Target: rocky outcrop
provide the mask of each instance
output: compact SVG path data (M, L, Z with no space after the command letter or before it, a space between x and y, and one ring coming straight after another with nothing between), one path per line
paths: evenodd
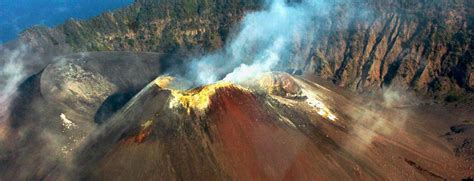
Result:
M340 3L328 16L315 19L309 40L294 42L302 51L296 52L294 58L282 64L281 69L299 70L332 80L338 85L361 91L379 90L385 87L394 86L412 89L424 94L443 97L449 94L461 95L473 91L472 81L473 65L472 49L473 7L469 0L454 1L442 0L429 1L401 0L393 0L381 2L373 0L353 0L346 3ZM183 0L175 1L160 1L138 0L132 6L116 11L107 13L87 21L71 20L52 30L37 28L25 32L21 39L26 40L41 40L36 47L67 47L65 51L85 51L120 50L166 52L194 49L214 50L222 47L225 41L232 35L231 31L243 16L247 12L261 8L262 4L259 0L229 1L223 2L214 0L198 1Z
M337 84L359 90L371 90L393 85L407 88L411 88L420 92L435 95L441 95L453 92L473 91L468 85L469 75L472 71L473 63L472 50L472 33L473 23L469 13L472 12L472 5L467 4L467 1L458 3L443 1L437 1L430 3L415 3L418 5L403 5L402 1L382 2L384 6L373 3L368 7L373 7L367 16L345 10L333 18L324 20L325 24L331 26L326 29L316 31L322 32L312 46L313 53L309 57L306 69L331 79ZM349 19L348 24L341 24L340 19Z

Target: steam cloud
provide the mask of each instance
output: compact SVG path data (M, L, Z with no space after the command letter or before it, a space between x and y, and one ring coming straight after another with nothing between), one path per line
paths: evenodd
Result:
M5 122L8 118L8 111L10 104L10 102L18 86L25 77L26 76L24 64L23 64L25 56L29 50L28 46L23 45L13 50L8 49L4 49L0 58L2 60L0 69L0 140L2 140L6 131L4 126Z
M196 84L207 84L222 80L237 83L241 82L249 78L274 69L283 60L288 60L295 55L299 48L294 46L295 42L305 38L309 34L310 28L316 17L327 16L333 6L338 1L314 0L304 0L299 3L288 3L284 0L271 0L266 3L266 9L261 11L251 13L246 15L242 22L239 33L219 52L212 54L193 60L189 66L190 73L186 75L188 79L193 80L194 78Z

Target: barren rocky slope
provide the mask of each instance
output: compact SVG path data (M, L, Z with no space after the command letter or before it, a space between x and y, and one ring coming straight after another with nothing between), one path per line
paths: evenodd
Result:
M453 1L445 0L428 1L406 0L375 1L371 0L352 0L338 4L329 15L315 20L307 40L301 41L295 39L295 46L300 47L292 59L281 64L282 69L295 73L303 71L318 75L333 81L338 85L348 87L354 90L376 90L393 85L413 89L423 94L458 99L473 91L474 81L472 49L473 41L473 3L468 0ZM139 0L130 7L103 15L87 21L78 21L72 20L54 29L36 28L26 31L20 39L34 45L38 49L48 49L47 47L59 47L68 51L88 51L117 50L166 52L187 51L197 49L214 50L222 47L224 42L232 36L232 30L238 29L237 24L246 12L262 8L262 3L257 0L227 1L208 0L204 1L181 0L177 1L155 1Z

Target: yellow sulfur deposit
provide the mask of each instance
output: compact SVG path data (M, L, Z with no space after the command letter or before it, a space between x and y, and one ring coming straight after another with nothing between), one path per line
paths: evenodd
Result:
M217 82L217 83L194 89L186 91L172 90L173 99L170 102L170 108L184 107L190 114L190 110L203 111L210 105L211 97L215 94L217 90L226 87L232 87L241 89L245 89L235 85L231 83L225 82Z

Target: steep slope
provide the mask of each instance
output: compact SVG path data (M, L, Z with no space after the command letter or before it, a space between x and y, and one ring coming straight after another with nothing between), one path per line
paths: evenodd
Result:
M70 176L83 179L121 179L125 180L142 179L193 180L236 179L286 180L291 179L321 179L325 180L368 179L458 179L472 176L469 170L470 162L456 157L435 131L426 128L415 116L407 114L405 109L384 106L380 109L374 109L358 103L328 89L300 78L295 78L285 74L271 74L267 77L259 78L244 87L228 83L222 82L185 91L167 87L170 78L158 79L150 84L128 103L122 110L112 117L100 131L96 132L78 153L75 161L78 166ZM269 92L278 92L286 94L269 94Z
M379 90L384 87L394 86L413 89L421 93L443 98L447 96L462 97L466 92L472 93L474 80L472 51L473 7L469 0L456 1L440 0L433 1L395 0L381 2L372 0L353 0L333 6L329 15L314 20L314 26L305 40L295 40L295 47L300 47L293 57L281 64L280 70L295 72L303 71L332 80L338 85L348 87L354 90ZM188 0L172 1L153 1L139 0L133 5L125 9L103 15L88 21L78 21L72 20L52 30L37 28L25 32L21 39L38 47L66 47L67 51L100 50L121 50L171 52L194 49L214 50L223 47L223 42L232 37L231 28L238 28L237 24L246 12L262 8L262 2L254 0L236 1L196 1Z
M403 87L410 87L420 92L438 95L455 94L465 91L472 92L473 66L472 48L473 10L472 4L467 1L394 1L379 2L369 1L368 5L373 7L368 10L372 15L367 15L356 12L341 11L336 18L331 18L324 22L331 27L322 27L315 30L323 33L312 47L306 67L323 76L334 80L338 85L345 86L360 90L370 90L392 85ZM350 19L346 22L337 21L340 19Z

